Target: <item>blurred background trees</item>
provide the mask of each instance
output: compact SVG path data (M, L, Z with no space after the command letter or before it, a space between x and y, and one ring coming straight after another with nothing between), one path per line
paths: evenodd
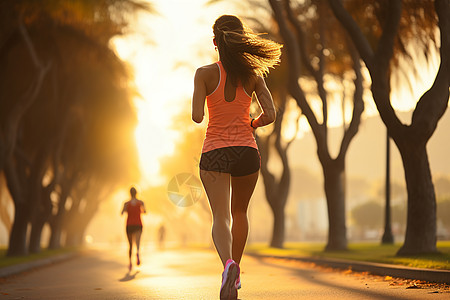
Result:
M345 196L345 159L351 141L357 132L364 107L363 96L363 80L359 58L356 52L337 23L330 15L330 11L325 3L318 1L305 1L293 7L289 1L275 1L269 0L285 44L286 57L289 62L288 90L307 119L316 140L318 157L322 167L324 178L324 187L327 203L329 223L327 249L331 250L346 249L347 245ZM338 96L342 104L343 126L344 131L337 155L333 157L329 144L328 136L330 100ZM313 95L307 95L304 87L300 83L300 77L306 82L315 86L316 90ZM346 112L345 103L351 103L351 116L347 125L345 116ZM314 109L312 102L314 98L319 102L319 109ZM334 82L341 86L333 91L334 86L329 83Z
M307 118L316 139L318 156L324 172L324 184L327 201L329 226L327 249L346 249L345 184L345 156L350 142L357 132L363 107L363 91L360 56L370 74L372 94L383 121L399 149L402 157L408 193L408 219L405 243L398 254L436 252L436 206L435 195L429 167L426 145L448 105L450 72L448 60L448 36L450 29L447 21L450 10L449 3L445 1L424 1L419 3L414 1L381 1L362 3L358 1L346 1L345 6L338 0L328 1L334 13L330 14L328 5L320 1L309 1L269 0L282 35L290 66L289 91ZM402 58L411 62L418 49L428 58L435 46L437 25L441 34L440 52L441 63L434 85L420 99L413 114L411 126L401 123L393 108L390 99L390 74L402 74L403 69L399 62ZM333 160L328 147L328 100L330 93L324 86L326 72L340 78L332 67L334 62L342 63L353 62L354 76L354 104L350 124L347 129L343 118L344 134L338 155ZM321 117L319 120L305 94L300 78L304 67L316 82L317 94L321 100ZM314 32L311 39L307 38L303 32ZM332 47L334 39L338 41L336 49ZM333 18L333 14L337 16L338 22ZM308 46L313 52L309 55ZM342 24L345 31L338 24ZM337 70L346 70L342 67Z
M365 24L350 13L352 7L360 3L350 1L345 8L341 1L329 0L334 13L349 34L368 70L372 81L371 88L374 101L389 134L397 146L402 158L408 195L408 214L405 241L398 254L436 253L437 232L436 221L436 199L426 146L448 106L450 77L450 2L443 0L415 2L406 0L386 1L378 1L370 10L372 14L364 13L365 21L372 16L379 28L373 30L374 26L366 28ZM439 53L441 62L433 84L419 99L414 110L410 124L405 124L400 121L391 103L391 74L398 70L396 63L400 57L412 57L410 53L419 50L429 54L435 45L437 29L440 34ZM413 47L412 51L407 48L412 42Z
M126 184L139 177L135 142L133 134L137 119L131 100L135 93L131 81L132 77L125 63L120 60L110 45L110 39L127 31L127 15L140 10L150 10L151 6L135 1L120 0L114 1L1 1L0 61L3 67L0 71L0 169L4 174L7 187L14 203L14 215L9 242L8 255L20 255L40 251L42 227L47 223L51 229L49 248L57 248L63 245L79 245L82 241L84 230L100 204L118 184Z

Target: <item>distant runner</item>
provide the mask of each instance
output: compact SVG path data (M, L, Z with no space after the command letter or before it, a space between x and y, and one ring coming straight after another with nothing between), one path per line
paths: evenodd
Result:
M137 193L135 188L131 186L130 192L131 200L125 202L121 213L122 216L125 211L128 215L127 218L126 227L126 231L129 244L129 269L131 272L132 266L132 262L131 255L132 257L133 240L135 241L136 247L136 264L139 265L141 264L139 254L141 234L142 234L142 228L141 213L146 213L144 202L136 198Z

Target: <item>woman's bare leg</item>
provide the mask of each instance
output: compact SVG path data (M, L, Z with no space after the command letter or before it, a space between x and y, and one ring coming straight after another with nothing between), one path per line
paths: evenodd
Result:
M133 234L131 233L127 233L127 237L129 245L129 250L128 254L129 258L129 268L131 269L132 262L131 261L132 250L133 240Z
M213 241L220 258L224 266L225 266L227 260L232 258L231 247L232 249L232 237L230 227L230 174L211 171L200 170L200 176L208 198L213 216L212 235Z
M233 222L232 225L232 257L235 262L240 263L247 239L248 233L248 223L247 212L248 206L259 176L259 171L246 176L231 177L231 187L232 191L231 200L231 209Z
M141 232L140 230L135 233L136 252L137 260L137 265L140 265L140 259L139 254L140 246L140 242L142 231Z

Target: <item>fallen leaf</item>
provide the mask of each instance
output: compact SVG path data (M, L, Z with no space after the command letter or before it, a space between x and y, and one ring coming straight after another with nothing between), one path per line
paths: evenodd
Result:
M421 287L417 285L416 284L415 282L413 285L407 287L406 289L420 289Z

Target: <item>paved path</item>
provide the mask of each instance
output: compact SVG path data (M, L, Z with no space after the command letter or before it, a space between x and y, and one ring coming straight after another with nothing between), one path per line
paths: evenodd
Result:
M202 299L213 300L218 299L222 269L215 252L198 250L153 252L145 249L142 254L142 266L128 273L126 263L126 248L107 251L90 250L74 258L17 275L0 281L0 299L129 299ZM412 284L404 281L348 272L338 272L328 269L316 267L312 264L268 258L257 258L246 256L243 261L241 278L243 287L240 291L239 300L286 299L450 299L450 291L446 288L418 286L422 288L406 288Z

